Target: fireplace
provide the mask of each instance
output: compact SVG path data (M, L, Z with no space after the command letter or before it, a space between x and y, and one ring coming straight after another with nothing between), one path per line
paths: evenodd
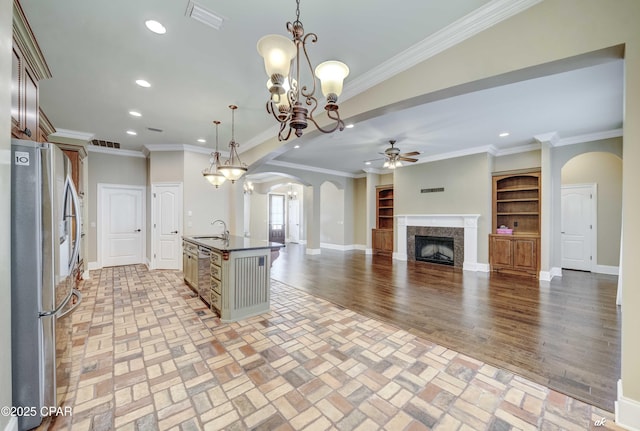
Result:
M454 237L426 236L415 235L415 258L417 261L421 261L443 265L454 266Z
M479 214L408 214L406 215L395 215L397 222L397 245L398 249L393 258L400 260L415 261L415 236L429 236L454 237L454 267L465 270L489 272L489 264L478 263L478 224Z

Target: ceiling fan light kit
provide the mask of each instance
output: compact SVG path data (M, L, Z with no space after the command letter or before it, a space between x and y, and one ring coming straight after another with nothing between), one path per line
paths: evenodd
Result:
M344 63L337 61L329 61L319 64L315 69L315 76L310 91L306 85L300 85L301 61L306 63L313 78L314 71L307 53L307 42L315 43L318 36L314 33L305 33L300 17L300 1L296 0L296 21L287 23L286 27L293 40L280 35L266 35L257 42L257 50L264 60L265 69L269 80L267 84L270 94L266 107L267 112L272 115L280 125L278 136L279 141L287 141L293 130L296 136L301 137L310 120L321 133L331 133L337 130L344 131L345 125L339 114L338 97L342 93L343 82L349 73L349 69ZM319 103L315 96L316 86L316 76L320 80L322 92L326 99L325 110L328 117L335 122L326 129L321 127L314 118L314 113ZM304 105L311 107L310 111Z
M392 169L403 166L402 161L413 163L418 161L418 159L411 157L421 154L417 151L406 153L401 153L399 148L395 147L396 140L390 140L389 142L391 146L384 151L385 159L383 166L383 168Z

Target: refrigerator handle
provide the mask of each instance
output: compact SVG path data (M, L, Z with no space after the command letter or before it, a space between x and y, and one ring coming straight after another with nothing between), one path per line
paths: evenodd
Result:
M80 208L78 195L72 180L68 175L65 182L65 193L69 193L71 195L73 208L73 214L65 214L65 218L70 217L76 217L75 230L75 238L72 255L69 264L69 274L72 274L75 268L79 254L81 238L81 231Z
M82 301L82 295L80 291L76 289L72 289L72 296L76 296L77 298L77 302L70 308L57 316L60 318L67 315L71 313L79 306Z

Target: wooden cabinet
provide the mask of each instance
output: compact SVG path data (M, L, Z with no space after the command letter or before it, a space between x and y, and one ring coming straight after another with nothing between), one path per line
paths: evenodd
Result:
M392 254L393 250L394 206L394 192L393 185L376 186L376 228L372 230L372 248L374 253L379 254Z
M541 203L540 182L540 170L527 170L494 174L492 187L493 203L492 233L489 238L489 257L492 271L498 271L538 277L540 262L540 207ZM504 227L512 230L511 234L499 234L497 230Z
M41 79L51 78L51 73L19 3L15 0L13 11L13 33L11 107L12 126L11 131L12 137L23 139L40 140L40 118L38 84Z
M185 283L197 293L198 293L198 246L188 242L183 242L183 276Z
M496 271L517 274L527 275L537 277L539 270L539 256L540 238L536 235L527 235L525 234L517 235L491 234L489 244L490 250L491 270Z

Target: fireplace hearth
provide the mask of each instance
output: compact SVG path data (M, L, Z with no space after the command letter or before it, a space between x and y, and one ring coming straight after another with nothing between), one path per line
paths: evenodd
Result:
M420 261L443 265L454 266L455 257L454 248L454 237L425 236L415 235L415 260Z

